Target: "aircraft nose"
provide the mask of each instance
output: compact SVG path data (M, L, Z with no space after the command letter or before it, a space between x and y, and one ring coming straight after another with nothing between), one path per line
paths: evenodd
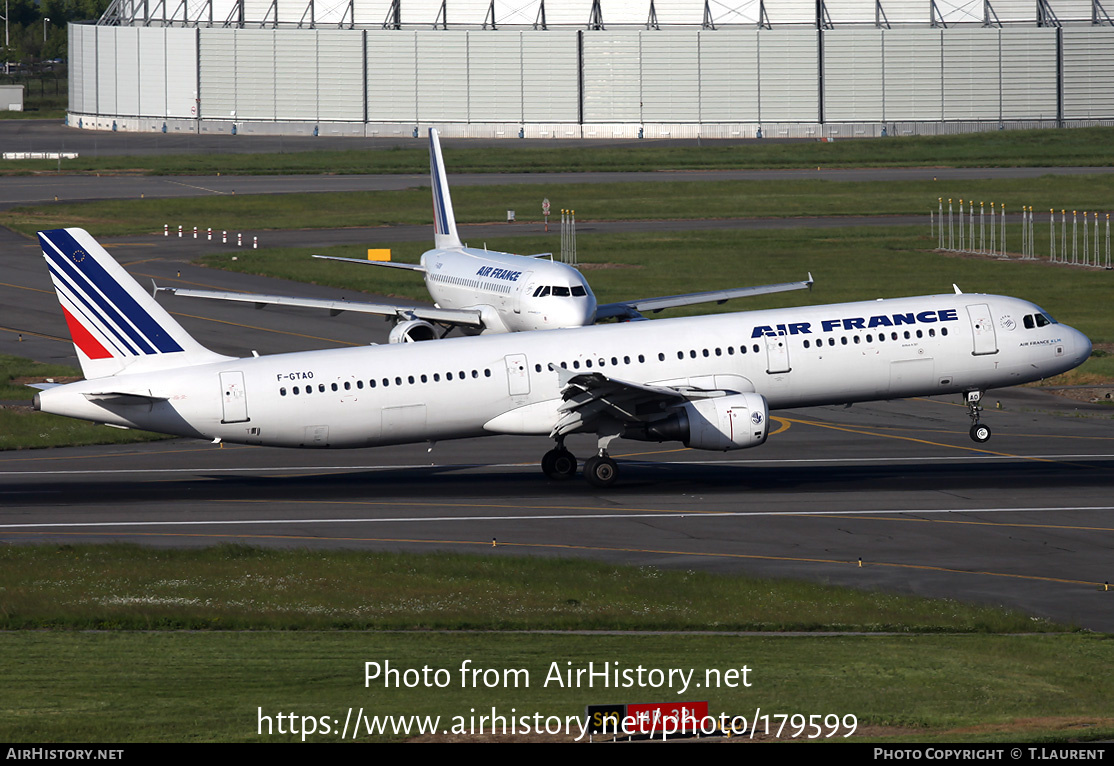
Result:
M1079 331L1072 328L1072 332L1074 335L1075 357L1077 365L1081 364L1089 358L1092 352L1093 348L1091 341L1086 335Z

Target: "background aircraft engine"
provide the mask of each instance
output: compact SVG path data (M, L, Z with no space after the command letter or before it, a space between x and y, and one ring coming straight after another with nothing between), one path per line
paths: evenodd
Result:
M389 344L404 343L433 340L437 338L436 328L431 324L423 320L414 319L396 324L389 334Z
M682 441L688 448L723 451L755 447L764 443L768 435L769 410L765 397L755 393L743 393L729 396L691 401L676 409L666 418L641 426L636 433L633 428L622 434L627 438L657 441Z

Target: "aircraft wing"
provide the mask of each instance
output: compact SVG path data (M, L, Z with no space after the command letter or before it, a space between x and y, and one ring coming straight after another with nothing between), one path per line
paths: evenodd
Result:
M388 261L375 261L351 258L347 258L334 256L312 255L316 259L339 261L359 264L408 270L425 273L425 269L421 265L407 263Z
M439 324L483 328L480 311L464 309L442 309L433 307L367 303L363 302L341 301L284 296L192 289L163 287L154 286L155 292L166 292L185 297L204 298L254 304L258 309L270 305L280 305L326 309L334 316L345 311L351 311L407 319L420 319Z
M605 417L627 424L646 420L640 413L658 414L662 405L675 405L689 400L725 396L727 391L642 384L611 378L601 373L575 373L560 367L557 371L563 402L558 408L559 417L550 434L552 439L576 431L593 430L595 423Z
M804 281L783 283L712 291L604 304L597 308L596 320L613 318L630 319L642 318L642 312L657 313L664 309L706 303L713 303L721 304L731 299L803 289L811 289L814 282L810 273L808 279Z

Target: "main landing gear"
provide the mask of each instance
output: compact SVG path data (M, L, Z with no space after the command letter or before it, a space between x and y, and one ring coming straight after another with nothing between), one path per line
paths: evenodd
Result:
M618 468L616 462L605 453L586 459L584 466L584 477L592 485L603 488L611 486L616 480L618 476Z
M587 459L584 463L583 474L586 481L596 487L605 488L614 484L618 477L618 467L615 461L608 455L606 445L616 436L610 435L600 437L601 444L598 454ZM566 480L575 476L577 468L577 458L563 445L563 439L558 439L556 447L545 454L541 462L543 473L552 480Z
M563 446L563 440L559 440L556 448L546 453L542 458L541 465L543 472L548 478L556 480L566 480L571 478L575 475L577 468L577 458Z
M972 425L970 429L970 438L977 443L984 443L990 439L991 435L991 429L987 426L980 423L980 415L982 408L980 404L982 392L978 391L967 392L965 400L968 409L968 413L972 420Z

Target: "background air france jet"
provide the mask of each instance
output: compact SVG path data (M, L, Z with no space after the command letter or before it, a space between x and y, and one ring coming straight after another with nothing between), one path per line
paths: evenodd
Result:
M435 238L435 249L423 253L419 264L371 261L323 256L317 258L414 271L423 274L427 289L435 305L431 308L175 288L155 288L178 295L244 302L259 305L281 305L323 308L332 312L355 311L394 317L395 325L389 337L390 343L432 340L458 327L467 335L581 327L606 319L642 319L642 313L702 303L722 303L730 299L811 287L813 280L706 292L598 305L588 283L576 268L551 260L551 253L529 256L465 247L458 234L437 131L430 128L430 156Z
M615 438L680 442L693 449L724 451L760 446L768 437L769 410L951 393L965 397L976 442L989 438L989 429L979 421L981 395L988 389L1033 381L1073 369L1089 356L1092 345L1082 333L1056 322L1033 303L1010 297L960 293L605 325L572 329L452 338L435 343L400 344L292 353L239 359L216 354L201 346L81 228L39 232L40 241L86 380L41 388L33 401L37 410L98 422L190 437L269 446L338 448L375 446L505 434L549 436L556 444L541 460L542 469L552 480L574 476L579 463L563 444L569 434L595 434L598 448L584 463L585 479L599 487L614 483L619 468L607 452Z

